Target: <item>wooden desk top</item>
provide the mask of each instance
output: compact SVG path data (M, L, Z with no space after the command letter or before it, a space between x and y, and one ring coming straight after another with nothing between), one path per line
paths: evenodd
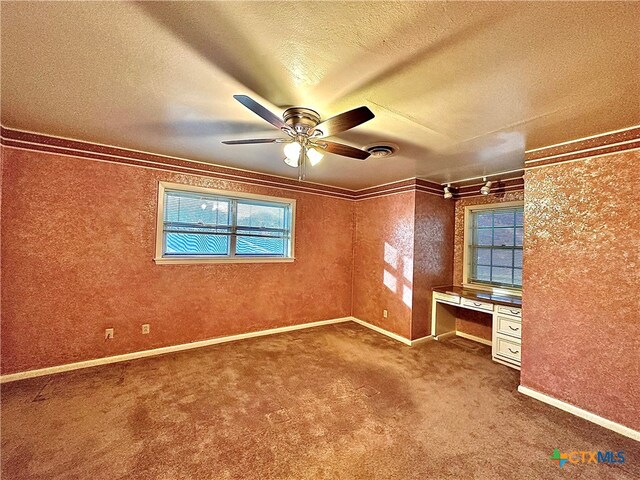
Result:
M450 286L445 286L433 287L432 291L441 293L454 294L469 299L520 308L522 307L522 299L518 296L503 294L495 294L490 292L466 288L459 286L452 285Z

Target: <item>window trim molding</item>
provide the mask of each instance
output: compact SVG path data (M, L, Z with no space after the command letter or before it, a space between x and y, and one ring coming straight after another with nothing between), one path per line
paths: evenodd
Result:
M252 263L291 263L295 261L295 229L296 199L271 196L196 186L162 181L158 181L158 189L156 211L156 225L154 262L160 265L173 264L171 265L190 264L229 264ZM164 198L165 190L170 190L221 196L238 199L264 201L289 205L291 213L290 224L290 233L289 256L285 257L234 256L230 257L196 256L163 257L164 204Z
M492 210L504 208L524 207L524 201L496 202L483 204L469 205L464 207L464 220L463 243L463 272L462 287L491 292L495 294L505 294L518 296L522 296L522 289L510 288L470 282L469 279L469 232L471 212L481 210Z

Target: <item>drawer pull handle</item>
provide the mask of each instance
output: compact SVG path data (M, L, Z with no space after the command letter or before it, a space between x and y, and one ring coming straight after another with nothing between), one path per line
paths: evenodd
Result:
M509 328L514 331L518 331L519 329L519 327L514 327L510 325L509 324Z
M510 348L508 348L509 351L514 354L518 354L520 352L517 350L515 351Z
M509 311L513 314L520 314L520 311L518 310L511 310Z
M474 306L481 306L482 304L483 303L473 302Z

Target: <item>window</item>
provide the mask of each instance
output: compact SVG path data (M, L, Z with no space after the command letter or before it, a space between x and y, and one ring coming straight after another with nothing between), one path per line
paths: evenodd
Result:
M523 207L522 202L509 202L499 206L489 205L466 207L465 216L465 264L464 283L479 286L495 287L520 290L522 286L523 215Z
M293 223L295 207L295 200L245 194L239 194L203 188L161 182L159 186L158 215L155 263L245 262L293 261Z

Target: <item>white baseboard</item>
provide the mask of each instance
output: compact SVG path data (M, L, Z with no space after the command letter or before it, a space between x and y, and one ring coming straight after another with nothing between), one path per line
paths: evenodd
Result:
M435 336L434 339L440 341L453 336L456 336L456 331L451 331Z
M485 345L492 346L492 341L479 337L459 331L456 331L456 336L474 341Z
M412 341L402 336L395 333L389 331L377 326L354 317L349 317L352 321L377 332L410 346L412 345Z
M517 390L523 394L582 418L634 440L640 441L640 432L600 416L578 407L555 398L531 389L527 387L520 385Z
M100 358L56 366L37 369L0 376L0 383L5 383L23 379L31 378L80 369L101 365L109 364L147 357L197 348L223 343L251 338L287 332L320 326L351 321L352 317L341 318L319 321L264 330L222 337L152 349Z
M102 365L110 364L186 350L234 341L316 327L326 325L352 321L410 346L432 339L431 335L414 340L410 340L399 335L354 317L343 317L341 318L319 321L240 334L215 338L183 344L169 346L88 360L10 374L0 376L0 384L25 379L43 376L70 371Z
M417 344L423 343L430 340L434 340L433 339L432 335L426 335L428 336L421 337L417 339L409 341L411 342L411 346L413 346Z

